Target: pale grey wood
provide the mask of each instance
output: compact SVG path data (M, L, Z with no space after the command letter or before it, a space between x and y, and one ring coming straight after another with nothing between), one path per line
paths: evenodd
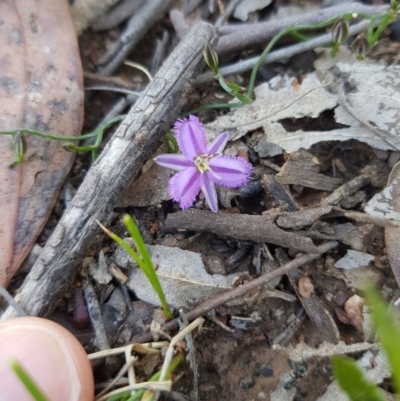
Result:
M109 50L99 61L97 66L100 73L104 75L111 75L129 55L129 54L145 35L151 27L165 15L171 6L172 0L154 0L150 1L147 1L128 21L125 29L117 41L112 45L111 45Z
M144 161L155 152L162 136L177 118L197 75L203 66L202 50L206 41L211 40L214 34L214 28L205 22L198 22L168 58L144 93L135 104L97 160L88 172L77 193L47 243L41 255L33 267L15 298L29 315L46 315L54 309L57 300L61 298L71 284L88 249L94 245L98 246L100 231L96 219L106 225L110 223L113 209L128 183L136 176ZM14 308L8 308L2 318L4 320L15 316Z

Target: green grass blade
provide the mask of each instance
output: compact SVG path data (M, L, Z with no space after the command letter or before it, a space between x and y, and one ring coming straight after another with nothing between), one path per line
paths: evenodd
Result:
M125 241L117 235L109 230L99 222L97 222L104 232L124 249L136 262L143 272L155 291L159 298L161 305L168 320L172 320L173 316L171 312L152 262L139 230L129 215L124 215L124 222L129 232L136 244L139 254Z
M101 228L106 234L123 248L135 261L139 266L141 268L145 270L146 268L143 261L140 257L130 246L130 245L117 235L111 231L109 230L98 221L97 222Z
M165 297L161 284L159 280L151 259L150 255L145 244L138 228L131 217L128 215L123 216L123 221L132 238L135 242L138 250L144 263L145 268L144 266L143 270L158 296L162 307L168 320L172 319L173 317L168 304Z
M371 308L372 321L386 355L392 371L392 376L397 395L400 395L400 355L399 351L400 337L400 328L398 324L396 324L395 319L393 315L388 308L388 306L377 291L373 287L369 287L365 292L366 298Z
M374 384L366 380L365 375L361 368L351 359L339 356L333 356L332 361L335 376L342 390L347 393L351 401L385 401L378 387Z
M47 397L43 393L35 383L28 373L26 371L19 362L15 361L11 361L11 367L14 372L28 391L36 401L48 401Z
M133 220L128 214L123 216L123 221L127 229L135 243L140 254L147 268L151 270L155 273L152 261L149 253L138 228Z

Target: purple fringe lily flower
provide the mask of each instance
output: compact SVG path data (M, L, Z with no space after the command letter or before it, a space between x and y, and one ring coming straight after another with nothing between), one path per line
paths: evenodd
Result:
M197 117L192 115L186 119L178 120L174 126L175 135L182 154L162 154L155 158L156 164L178 171L170 180L169 191L173 200L179 202L182 209L188 209L193 203L201 189L210 208L213 212L218 212L218 202L215 184L222 186L233 188L244 185L248 182L252 167L244 158L222 155L223 150L228 142L229 137L228 133L220 133L208 147L204 127Z

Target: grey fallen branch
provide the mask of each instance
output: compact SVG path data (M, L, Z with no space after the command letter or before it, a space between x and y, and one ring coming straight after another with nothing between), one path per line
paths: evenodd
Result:
M293 269L298 267L317 258L322 254L337 246L339 244L333 240L318 247L318 252L303 255L296 258L271 272L267 273L248 283L240 286L230 291L224 293L212 299L206 301L186 314L188 320L191 321L218 307L223 305L234 299L241 297L250 292L261 287L261 286ZM178 327L178 319L174 319L164 325L164 330L172 330ZM152 334L149 332L134 340L136 342L146 342L152 340Z
M124 31L119 39L105 55L101 59L98 64L99 72L105 75L110 75L116 70L136 45L145 35L154 24L156 22L163 17L168 10L173 0L154 0L146 2L130 19Z
M336 6L310 12L285 18L270 20L263 22L251 24L244 24L230 25L218 27L218 32L221 36L217 46L217 51L220 56L265 44L277 34L281 31L290 27L302 25L306 25L319 23L339 15L351 12L372 15L376 15L384 13L388 10L388 6L368 6L355 2L353 3L347 3ZM183 13L176 9L172 9L170 14L171 20L179 38L183 38L188 31L190 25L185 19ZM327 34L330 42L331 36Z
M98 246L100 239L100 231L96 219L107 225L111 222L113 209L128 183L135 178L146 158L155 152L162 136L176 119L185 103L195 77L203 66L202 50L205 42L213 37L214 29L211 25L199 22L192 30L185 40L178 45L122 123L96 162L88 172L77 193L53 233L20 290L16 299L29 315L46 315L56 306L56 302L67 292L76 274L85 255L90 248ZM6 319L16 316L14 310L9 307L1 318Z
M279 216L280 212L272 212L262 216L232 214L220 213L216 214L208 211L202 211L194 209L175 213L168 215L165 224L166 228L184 229L202 232L209 232L223 236L229 236L236 239L270 243L287 248L293 248L304 252L315 253L319 253L319 248L314 245L311 239L291 232L286 231L278 227L275 221ZM298 218L294 218L294 225L298 226ZM302 212L293 212L293 217L299 213Z
M221 37L217 47L217 51L219 55L231 53L259 45L265 44L269 40L281 31L290 27L320 23L331 18L347 13L362 13L370 15L376 15L384 13L389 9L389 5L379 6L368 6L355 2L353 3L347 3L336 6L288 17L283 19L269 20L261 23L251 24L242 24L232 27L222 27L218 30L221 34L228 33ZM228 29L232 31L229 34Z
M329 33L314 38L307 41L286 47L272 52L267 55L262 64L269 64L274 62L281 61L298 54L315 49L315 48L325 46L331 42L331 34ZM229 76L242 73L251 70L259 60L259 56L256 56L231 65L219 68L219 72L224 76ZM349 32L350 36L358 34L367 30L369 24L366 20L350 27ZM196 82L197 85L215 80L213 72L206 72L199 76Z
M145 2L145 0L126 0L119 3L114 7L105 15L97 21L92 27L95 32L105 30L111 29L117 26L135 13Z

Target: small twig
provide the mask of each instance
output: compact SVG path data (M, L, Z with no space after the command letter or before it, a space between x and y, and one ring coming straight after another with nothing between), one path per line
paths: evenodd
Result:
M170 391L172 383L169 379L168 381L148 382L144 382L133 385L125 386L127 387L122 387L109 393L104 395L100 398L95 401L103 401L107 399L112 396L123 393L128 391L144 389L154 391Z
M281 171L281 167L278 165L269 160L263 159L261 159L260 162L263 165L279 173Z
M345 197L351 195L355 193L362 187L368 184L369 180L363 175L360 175L342 185L335 190L328 196L323 200L321 202L321 206L335 205L341 201Z
M158 20L162 18L169 8L173 0L154 0L146 2L130 19L124 31L119 39L109 51L101 59L98 64L99 70L103 75L111 75L119 66L136 45L144 36L147 32Z
M365 121L358 117L354 110L351 106L346 98L344 88L344 82L341 82L338 86L338 99L339 103L351 117L353 117L362 127L366 129L372 133L387 144L393 149L390 150L395 150L399 151L400 149L397 145L388 138L387 138L385 134L380 132L380 130L374 127L366 121Z
M127 369L128 375L129 385L133 385L136 384L136 377L134 369L132 362L128 367ZM129 344L131 345L131 347L127 346L125 350L125 358L127 364L130 360L133 347L133 344ZM132 396L134 393L134 391L132 391L131 394Z
M330 43L332 39L330 32L329 34L325 34L303 42L280 49L270 53L265 58L262 64L264 65L283 60L293 56L313 49L319 47L324 46ZM219 72L224 76L229 76L245 72L251 70L257 63L261 57L257 56L231 65L219 68ZM349 31L349 35L355 35L366 30L369 25L369 21L364 21L350 27ZM197 85L215 80L213 72L206 72L208 73L201 74L196 81Z
M110 381L104 389L96 395L95 399L96 401L102 396L108 392L113 386L117 384L117 383L128 370L132 365L133 363L137 361L138 357L131 356L126 362L112 381Z
M103 124L121 114L127 108L135 102L138 98L137 96L132 94L122 98L117 101L99 123L96 127L96 129L97 129L103 125Z
M125 0L116 6L107 14L98 20L92 27L95 32L98 31L107 30L113 28L117 26L131 16L138 9L144 4L146 0Z
M101 358L104 358L115 355L119 355L126 352L127 348L132 346L132 343L122 347L114 348L96 352L88 355L88 360L93 360ZM137 352L144 353L160 352L157 350L170 343L163 341L161 342L157 342L138 344L134 343L132 349Z
M193 390L192 394L195 401L198 401L199 394L198 389L198 377L199 375L198 370L198 366L196 358L196 350L194 345L192 333L190 332L185 336L188 351L187 358L189 359L191 368L193 373ZM180 330L182 330L188 326L189 322L184 311L180 309Z
M7 301L9 305L13 307L20 317L21 316L27 316L27 314L22 307L18 304L7 290L0 284L0 296L1 296Z
M175 345L182 340L197 327L201 327L204 321L203 317L199 317L195 320L176 335L172 338L169 345L166 353L161 371L159 378L159 382L162 382L166 376L173 357ZM154 398L155 401L157 401L160 395L160 392L157 392Z
M291 322L289 324L282 332L277 335L272 342L272 352L264 363L260 370L265 367L269 365L279 351L281 347L286 345L303 323L307 315L304 313L304 309L302 307L296 314L295 319Z
M96 343L97 347L101 350L105 350L110 348L108 338L105 330L99 303L96 294L92 285L89 281L84 288L84 293L88 308L90 319L95 333Z
M229 18L233 12L234 12L235 8L241 0L231 0L226 8L225 7L224 13L219 16L214 25L214 26L218 27L224 24Z
M204 320L202 317L199 317L195 320L176 335L172 339L167 350L161 372L159 380L160 382L163 381L166 375L173 356L174 350L175 345L180 341L187 335L192 332L195 328L199 327L203 324Z
M173 26L179 39L182 40L188 32L190 30L190 26L186 20L183 13L180 10L176 9L172 9L169 14Z
M134 89L135 85L131 82L125 79L118 77L113 77L105 76L98 74L86 71L84 71L85 84L90 85L102 85L115 87L119 87L127 89Z
M131 90L123 88L114 87L97 85L93 85L89 86L85 86L85 90L88 91L92 91L90 90L97 91L109 91L114 92L127 94L133 96L133 94L137 98L141 96L141 94L142 93Z
M124 64L136 69L144 73L151 82L153 79L152 75L151 74L148 69L139 63L130 60L126 60L125 62L124 60Z
M310 253L298 257L289 262L277 269L271 272L265 274L244 285L241 285L230 291L224 293L210 300L206 301L186 314L189 321L197 318L218 307L223 305L236 298L241 297L248 293L258 288L272 280L286 273L292 269L298 267L319 257L324 253L334 248L339 244L335 241L330 241L318 247L320 253L316 254ZM174 319L164 325L164 329L169 331L178 327L178 319ZM142 342L151 340L151 333L146 333L140 339Z
M330 241L318 247L320 252L317 254L308 254L298 257L269 273L263 275L246 284L240 286L219 296L205 302L198 307L187 313L187 318L190 320L202 315L209 311L227 303L228 302L236 298L241 297L251 291L257 289L264 284L286 273L292 269L300 266L308 262L317 258L322 254L339 245L336 241ZM173 320L165 325L165 329L169 330L172 325Z
M280 210L271 210L268 214L260 215L231 214L219 213L216 215L212 212L193 209L183 211L169 214L165 223L165 228L170 228L191 230L199 232L210 232L218 235L229 236L236 239L253 241L262 243L264 242L274 244L286 248L293 248L305 252L311 252L319 253L319 250L312 241L294 232L289 232L281 228L275 223L281 212Z
M400 227L400 222L383 217L379 217L360 212L350 211L348 212L344 212L343 215L345 217L354 220L358 222L367 223L371 223L384 228L389 227Z
M151 63L150 73L154 75L157 72L161 65L166 55L167 51L167 47L169 42L170 36L168 31L164 29L161 39L157 39L156 44Z

